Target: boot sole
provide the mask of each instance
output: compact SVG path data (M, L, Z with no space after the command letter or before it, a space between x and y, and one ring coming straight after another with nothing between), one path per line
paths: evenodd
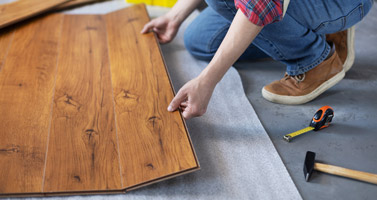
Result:
M353 64L355 59L354 41L355 33L355 25L347 30L347 56L345 61L343 65L345 72L349 71Z
M323 83L318 87L310 93L302 96L289 96L279 95L272 93L268 91L263 87L262 90L262 96L266 99L272 102L282 104L290 104L288 105L302 104L306 103L312 100L339 82L344 78L345 74L345 70L344 69L341 71L336 75Z

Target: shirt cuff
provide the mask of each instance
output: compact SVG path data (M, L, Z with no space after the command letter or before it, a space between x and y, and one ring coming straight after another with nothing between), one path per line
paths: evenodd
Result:
M281 0L234 0L236 8L241 10L245 16L249 19L250 22L259 26L264 26L268 24L279 21L282 19L283 11L282 4Z

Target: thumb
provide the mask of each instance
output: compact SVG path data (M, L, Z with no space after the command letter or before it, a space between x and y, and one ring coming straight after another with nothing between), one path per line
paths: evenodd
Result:
M142 34L144 34L150 31L150 30L154 25L153 21L151 21L146 24L145 25L141 31Z
M168 107L168 111L173 112L171 111L175 111L186 98L186 93L184 93L180 91L179 91L175 97L173 99Z

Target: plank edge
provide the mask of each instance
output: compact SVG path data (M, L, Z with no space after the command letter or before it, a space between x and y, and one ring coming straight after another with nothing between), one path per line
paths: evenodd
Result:
M171 174L161 177L139 184L124 188L125 191L127 192L138 189L142 187L143 187L156 183L170 179L183 175L184 175L200 170L200 166L196 166L196 167L188 169Z
M48 7L44 9L42 9L36 12L29 15L18 17L17 19L5 22L5 23L0 24L0 29L2 29L6 27L11 25L16 24L25 20L34 18L35 17L42 14L47 12L59 6L68 2L73 1L71 0L65 0L60 3L53 6Z

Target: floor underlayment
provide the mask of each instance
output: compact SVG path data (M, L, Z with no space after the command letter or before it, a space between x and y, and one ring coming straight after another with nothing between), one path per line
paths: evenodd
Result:
M262 87L267 84L284 76L285 66L275 61L245 62L235 64L241 76L246 94L280 155L301 194L304 199L342 199L346 200L363 199L377 199L377 185L315 172L310 182L305 182L303 171L303 164L306 151L310 150L317 153L316 159L331 164L372 173L377 173L377 136L376 132L377 128L377 51L377 1L370 11L363 21L356 25L356 33L355 42L356 58L353 66L342 81L313 101L300 106L278 105L264 100L261 94ZM335 113L332 125L318 132L312 132L295 138L290 144L282 140L283 135L307 127L316 110L325 105L333 106Z
M100 195L90 196L56 197L48 199L170 199L302 199L276 150L245 95L240 77L236 70L232 67L216 88L205 116L186 121L202 170L159 183L121 195ZM198 75L207 63L193 59L184 48L182 36L186 22L181 29L177 37L171 44L161 46L172 81L176 90L186 82ZM69 12L74 14L85 13L105 13L128 6L121 1L112 1L76 9Z

